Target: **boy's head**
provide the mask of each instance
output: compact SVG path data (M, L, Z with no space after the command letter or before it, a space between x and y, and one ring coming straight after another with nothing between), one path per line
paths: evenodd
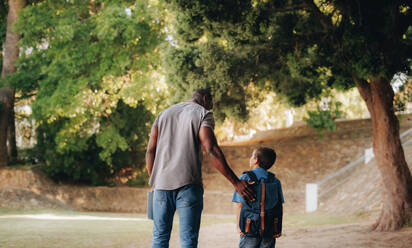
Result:
M250 167L254 168L258 167L262 168L266 170L270 169L272 167L276 160L276 153L273 148L263 147L259 147L255 149L254 150L250 159Z

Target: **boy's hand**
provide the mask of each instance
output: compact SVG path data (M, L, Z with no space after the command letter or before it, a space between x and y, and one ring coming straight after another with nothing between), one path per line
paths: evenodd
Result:
M252 185L255 183L253 182L249 182L245 180L239 180L238 183L235 184L235 189L241 196L245 201L255 201L256 196L255 193L250 185Z
M282 234L280 232L279 234L275 234L274 237L275 238L277 238L281 237Z

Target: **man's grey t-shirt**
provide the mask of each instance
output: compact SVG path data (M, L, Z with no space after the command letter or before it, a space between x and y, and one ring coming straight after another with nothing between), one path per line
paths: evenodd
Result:
M202 184L201 165L202 161L201 144L199 138L199 131L201 126L206 126L214 129L214 121L213 114L202 106L193 102L183 102L172 106L159 114L153 125L158 127L157 143L154 163L149 183L153 188L161 190L173 190L189 184Z

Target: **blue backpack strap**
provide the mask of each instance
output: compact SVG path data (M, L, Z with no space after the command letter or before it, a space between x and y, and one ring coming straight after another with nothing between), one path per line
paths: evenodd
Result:
M239 222L238 224L241 231L241 235L247 237L258 237L259 233L259 225L260 221L259 216L259 203L257 200L253 202L248 202L250 201L245 200L240 212L239 218ZM252 186L255 192L259 183L259 182L255 173L251 171L246 171L241 174L247 176L250 182L256 182Z
M258 182L258 181L257 177L253 171L246 171L242 173L245 174L250 178L250 181L254 182Z
M266 180L267 183L274 182L275 180L275 175L273 173L269 172L268 173L268 178Z

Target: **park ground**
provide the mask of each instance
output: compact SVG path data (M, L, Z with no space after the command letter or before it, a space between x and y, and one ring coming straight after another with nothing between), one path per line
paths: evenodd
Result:
M97 247L145 248L150 246L153 223L141 214L129 214L63 211L59 210L14 210L0 209L0 247L39 248L70 247L77 248L86 247L90 248ZM348 247L411 247L412 241L412 224L396 232L370 232L369 228L377 214L365 213L349 216L332 216L325 213L316 212L309 214L295 214L285 216L283 236L277 242L277 247L288 247L292 248L307 247L333 248ZM239 237L235 230L235 215L208 215L204 214L202 220L199 241L199 248L226 248L237 247ZM176 218L172 234L170 247L179 247L178 222Z
M366 164L361 164L349 174L348 179L335 190L321 198L318 211L310 214L303 213L304 203L304 182L316 182L353 160L360 155L358 150L364 144L370 144L370 137L363 127L354 132L354 122L347 126L352 130L349 134L346 129L326 139L317 139L312 136L305 138L292 138L288 141L283 137L280 148L284 149L274 172L282 176L286 196L283 236L277 240L277 248L384 248L388 247L401 248L412 248L412 223L395 232L371 232L370 227L377 218L382 202L382 181L374 159ZM150 247L153 223L143 214L131 214L103 212L109 206L115 211L120 209L143 213L144 209L139 207L145 206L147 189L142 189L119 187L73 187L57 185L34 172L23 168L3 170L0 193L0 248L65 248L98 248L146 248ZM199 248L228 248L237 247L239 239L235 225L235 218L230 200L233 190L230 184L225 186L226 181L216 171L205 171L206 190L205 201L208 205L203 214L199 240ZM242 147L224 147L238 174L245 167L253 145ZM176 218L170 244L171 248L179 248L178 221ZM405 154L409 165L412 170L412 145L405 145ZM319 157L311 165L301 162L308 153L313 158ZM59 198L66 202L64 206L54 204ZM301 161L294 155L297 148L302 156ZM339 164L333 163L339 155L343 162ZM225 210L222 215L216 215L221 208ZM353 153L352 157L348 157L344 152ZM70 211L64 209L75 209L84 211ZM404 129L412 128L411 122ZM83 203L73 206L67 203ZM278 146L273 143L266 143L270 146ZM313 156L316 151L320 156ZM102 212L85 212L90 210ZM46 199L49 194L53 197Z

